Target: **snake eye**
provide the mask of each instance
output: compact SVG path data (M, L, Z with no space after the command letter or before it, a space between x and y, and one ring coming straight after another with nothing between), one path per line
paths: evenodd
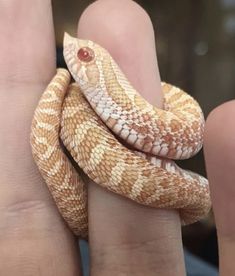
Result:
M84 48L80 48L77 54L78 59L84 62L89 62L93 60L95 55L93 50L91 48L87 47L82 47Z

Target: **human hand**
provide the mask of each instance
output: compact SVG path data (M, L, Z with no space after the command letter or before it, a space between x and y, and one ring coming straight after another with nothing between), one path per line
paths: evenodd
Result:
M1 180L2 184L0 194L1 229L0 234L1 239L0 256L4 265L0 267L0 274L6 275L25 274L29 271L33 275L78 275L80 271L79 255L74 238L59 214L52 199L33 162L29 142L30 127L34 109L42 92L55 72L55 56L54 33L52 21L50 1L13 0L9 1L0 0L1 17L0 22L1 33L0 96L1 111L0 124L3 131L1 136L2 154L0 158ZM144 275L184 275L184 269L179 216L176 211L158 210L141 206L103 190L94 184L89 182L89 238L91 253L91 275ZM92 39L108 49L133 84L147 100L161 107L162 101L159 76L155 52L155 42L151 23L145 12L132 1L99 0L85 11L78 26L78 37Z

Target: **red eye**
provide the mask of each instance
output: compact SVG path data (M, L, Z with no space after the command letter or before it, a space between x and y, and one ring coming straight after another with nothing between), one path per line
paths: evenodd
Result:
M85 62L89 62L92 61L95 55L94 56L94 51L91 49L87 47L84 47L80 49L79 50L77 54L77 56L81 61Z

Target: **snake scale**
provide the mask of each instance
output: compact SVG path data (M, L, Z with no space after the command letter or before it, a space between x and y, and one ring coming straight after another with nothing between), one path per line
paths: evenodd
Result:
M65 34L64 43L64 56L70 72L65 69L59 69L41 97L33 118L31 134L31 143L33 155L41 173L46 182L59 210L73 232L78 236L87 237L88 233L87 202L87 190L84 178L73 166L69 159L72 158L90 179L109 190L133 200L141 204L158 208L171 208L178 209L183 224L193 223L207 214L211 206L208 183L205 178L195 173L181 169L175 164L174 159L185 159L194 155L201 149L203 141L204 119L203 114L197 102L181 89L162 82L162 89L164 96L164 109L159 109L149 104L131 85L107 50L89 40L81 40ZM71 84L71 73L76 82Z

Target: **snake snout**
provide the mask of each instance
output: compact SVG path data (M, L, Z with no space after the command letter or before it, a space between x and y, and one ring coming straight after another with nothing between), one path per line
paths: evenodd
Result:
M77 54L79 50L79 43L77 38L71 36L67 33L65 33L64 36L64 40L63 44L64 48L63 53L65 61L69 70L76 82L80 83L81 75L81 64L77 56Z

